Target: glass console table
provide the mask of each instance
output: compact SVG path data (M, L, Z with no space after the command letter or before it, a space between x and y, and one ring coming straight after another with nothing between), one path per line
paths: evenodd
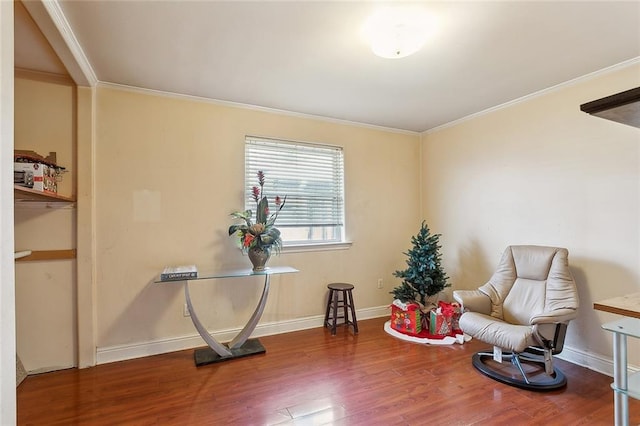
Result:
M159 284L172 284L180 282L184 282L185 299L192 322L203 340L208 344L208 348L194 350L194 357L196 366L204 365L266 352L264 348L258 339L249 339L260 319L264 310L268 295L271 275L294 273L299 270L286 266L269 267L262 271L254 271L250 269L232 270L200 275L196 278L186 278L181 280L165 281L155 280ZM232 341L226 344L219 343L206 329L197 316L192 303L189 291L189 283L193 281L209 280L244 277L252 276L264 276L264 284L262 294L255 310L244 327Z
M629 426L629 410L628 397L640 400L640 372L628 376L627 353L627 336L640 338L640 293L610 299L594 303L594 309L622 315L626 318L604 324L601 328L613 332L613 346L614 380L612 387L614 391L614 418L616 426Z

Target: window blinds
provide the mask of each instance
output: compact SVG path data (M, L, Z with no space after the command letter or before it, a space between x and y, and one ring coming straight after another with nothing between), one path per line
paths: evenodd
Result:
M245 207L255 212L256 206L251 194L252 187L258 185L257 172L261 169L265 174L264 193L268 198L271 211L275 212L274 196L286 197L286 205L280 212L276 224L277 228L298 227L333 227L342 228L344 223L344 175L343 152L341 147L328 146L253 137L246 137L245 152Z

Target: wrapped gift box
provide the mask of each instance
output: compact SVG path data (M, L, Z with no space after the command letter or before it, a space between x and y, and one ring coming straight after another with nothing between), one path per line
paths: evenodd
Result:
M451 324L452 326L452 330L455 332L461 332L459 324L459 320L462 313L462 309L459 303L455 302L451 303L451 304L454 310Z
M391 317L391 327L400 332L407 334L419 334L422 329L421 313L419 305L415 303L409 303L405 304L397 300L391 305L392 310Z
M445 336L451 334L452 330L452 316L449 316L442 313L440 308L430 310L430 317L429 330L430 334L438 336Z
M438 335L451 335L459 331L459 320L461 313L461 308L459 304L455 302L451 303L440 301L438 303L438 307L430 311L430 326L429 330L431 334Z

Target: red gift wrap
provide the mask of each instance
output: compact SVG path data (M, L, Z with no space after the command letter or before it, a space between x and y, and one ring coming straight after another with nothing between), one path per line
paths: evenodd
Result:
M438 308L430 310L430 319L429 330L430 334L441 336L452 335L462 333L459 329L459 320L461 313L461 309L459 304L455 302L451 303L440 301L438 303Z
M460 304L456 302L451 303L451 304L454 310L452 320L452 330L458 334L462 334L462 332L459 325L459 320L462 313L462 308Z
M421 312L418 304L414 303L408 303L406 311L393 304L391 306L392 310L391 317L391 327L400 332L408 334L418 334L422 331L421 320Z
M454 337L462 332L459 328L458 322L461 312L461 306L457 303L438 302L438 309L434 309L429 312L424 312L420 310L420 306L416 302L404 304L397 300L391 305L392 310L390 324L391 328L401 333L421 338L442 339L448 336Z

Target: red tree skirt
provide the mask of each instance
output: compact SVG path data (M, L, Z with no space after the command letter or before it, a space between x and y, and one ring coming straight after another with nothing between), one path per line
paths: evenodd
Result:
M456 343L462 344L472 339L471 337L461 332L451 336L434 336L429 334L426 330L419 334L411 334L411 335L402 333L396 330L391 327L391 322L387 321L384 325L384 331L394 337L411 342L438 345L448 345Z

